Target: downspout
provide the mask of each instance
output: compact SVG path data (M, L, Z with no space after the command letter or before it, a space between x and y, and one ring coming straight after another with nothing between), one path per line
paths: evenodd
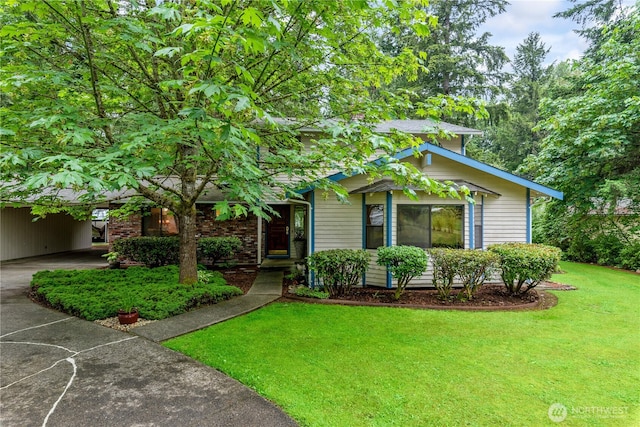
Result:
M262 259L261 255L262 253L262 228L263 224L262 221L262 217L258 217L257 232L257 265L261 265Z

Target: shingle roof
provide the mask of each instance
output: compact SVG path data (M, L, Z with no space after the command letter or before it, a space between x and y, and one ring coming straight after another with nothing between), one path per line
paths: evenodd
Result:
M403 190L404 186L395 184L392 179L383 179L374 182L366 186L361 187L351 191L350 194L355 194L384 192L398 190ZM500 196L500 194L496 192L463 180L440 180L441 182L450 181L459 187L465 186L473 193L477 193L485 195L491 195ZM418 190L418 188L409 186L413 190Z

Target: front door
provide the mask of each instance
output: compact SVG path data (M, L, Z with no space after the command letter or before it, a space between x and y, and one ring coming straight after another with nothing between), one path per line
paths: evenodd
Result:
M267 224L267 234L266 238L267 252L267 256L272 257L289 257L290 211L290 205L275 205L271 208L280 216L273 215L271 220Z

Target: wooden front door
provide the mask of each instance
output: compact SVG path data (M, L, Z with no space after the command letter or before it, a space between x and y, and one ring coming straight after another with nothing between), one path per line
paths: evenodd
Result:
M272 219L267 224L266 238L267 256L274 257L289 257L290 211L290 205L277 205L271 206L280 216L273 215Z

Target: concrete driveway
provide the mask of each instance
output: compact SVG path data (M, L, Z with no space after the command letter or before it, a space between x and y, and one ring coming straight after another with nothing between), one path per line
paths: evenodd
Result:
M295 422L274 405L243 385L217 371L141 337L113 330L39 306L28 299L26 293L32 274L38 270L65 268L89 268L106 265L99 253L89 252L43 257L1 263L0 269L0 423L3 427L20 426L296 426Z

